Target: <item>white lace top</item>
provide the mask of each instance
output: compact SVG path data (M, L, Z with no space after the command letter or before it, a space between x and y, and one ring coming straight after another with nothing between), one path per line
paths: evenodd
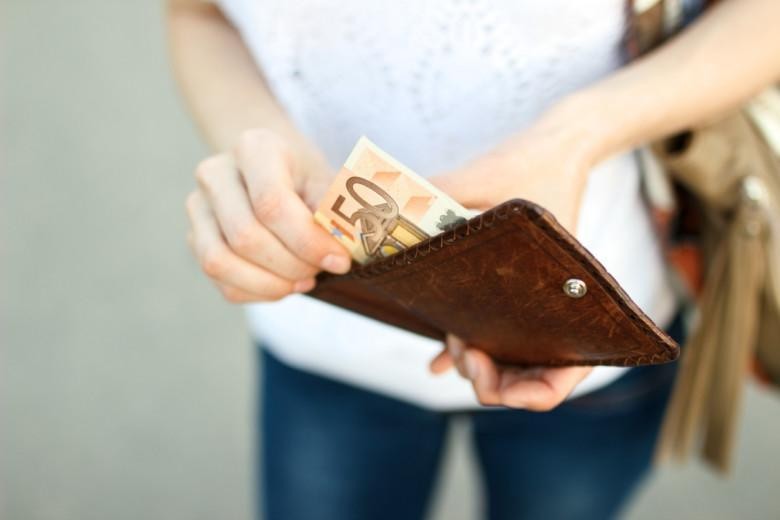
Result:
M431 175L452 168L486 151L530 123L559 98L612 72L621 65L621 40L624 30L624 0L451 0L429 1L397 0L221 0L222 9L238 29L281 104L301 130L320 146L335 168L341 164L360 135L365 135L420 174ZM291 296L278 303L247 306L253 336L287 363L433 408L450 409L477 405L469 385L454 374L436 377L427 373L427 362L442 348L438 343L301 296ZM639 191L639 175L631 154L613 158L595 169L587 186L576 234L652 319L664 326L676 306ZM580 394L616 379L623 369L599 367L575 391Z

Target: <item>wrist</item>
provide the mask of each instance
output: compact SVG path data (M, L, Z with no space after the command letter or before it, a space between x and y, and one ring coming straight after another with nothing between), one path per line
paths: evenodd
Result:
M520 138L530 139L524 143L540 154L554 168L545 175L549 178L549 174L554 173L557 186L567 186L559 192L569 197L561 201L561 206L557 208L556 216L572 233L576 229L577 211L581 204L585 189L591 173L598 164L621 150L616 147L613 131L602 104L594 102L589 93L582 92L569 95L551 107L529 128L521 134Z
M597 94L589 90L576 92L562 99L546 112L539 121L539 125L559 135L562 144L561 149L568 151L572 160L576 163L581 171L588 172L599 163L622 150L622 140L608 105L598 98Z

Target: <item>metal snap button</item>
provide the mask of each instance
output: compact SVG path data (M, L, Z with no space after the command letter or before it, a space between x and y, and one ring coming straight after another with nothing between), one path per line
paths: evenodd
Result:
M769 196L767 187L762 179L754 175L748 175L742 181L741 185L743 197L751 204L758 207L766 207Z
M566 295L572 298L581 298L586 294L587 290L587 286L584 281L575 278L571 278L566 281L563 286L563 290Z

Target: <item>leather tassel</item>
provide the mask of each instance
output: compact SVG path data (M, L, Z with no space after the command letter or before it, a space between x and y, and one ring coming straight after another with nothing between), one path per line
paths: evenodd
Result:
M658 462L671 458L684 462L694 451L700 451L706 461L722 472L730 470L738 414L743 394L744 379L756 340L761 299L764 284L768 251L764 247L762 238L765 228L761 213L747 204L742 204L715 251L701 296L699 320L683 352L681 366L660 436L656 456Z
M668 459L684 460L691 451L702 422L702 416L705 409L702 398L710 387L715 336L704 332L719 327L719 322L712 317L722 315L723 298L718 298L718 287L723 283L726 265L726 251L721 248L715 252L706 279L701 297L698 319L691 336L687 341L680 360L681 364L661 431L656 454L657 461L661 462Z
M723 287L720 292L724 297L724 311L721 334L716 338L716 359L713 372L712 389L709 398L708 414L702 451L703 458L718 469L725 472L730 470L736 430L744 388L744 382L756 340L762 289L765 276L766 253L763 246L760 231L751 227L761 226L754 209L743 205L729 232L726 245L730 250L727 283L732 287Z

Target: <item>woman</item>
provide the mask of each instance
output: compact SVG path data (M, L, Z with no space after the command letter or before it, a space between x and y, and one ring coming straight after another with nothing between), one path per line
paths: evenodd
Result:
M636 302L658 324L682 339L676 301L643 202L633 148L735 107L778 77L780 4L774 0L724 0L655 53L626 66L621 46L626 27L625 0L519 2L478 0L345 2L225 0L215 7L195 0L172 0L170 26L175 69L193 113L215 153L196 168L197 188L187 199L192 249L205 271L229 302L246 303L253 336L262 347L262 503L266 519L420 518L424 515L449 418L458 411L470 415L477 454L483 469L489 518L606 518L614 516L646 471L671 382L673 366L633 369L579 367L517 371L500 369L483 353L450 336L444 351L434 342L295 294L311 290L317 271L347 272L350 262L343 248L312 220L312 210L357 138L364 134L467 207L486 208L513 197L528 198L547 208L595 254ZM513 409L485 410L479 405L500 405Z

